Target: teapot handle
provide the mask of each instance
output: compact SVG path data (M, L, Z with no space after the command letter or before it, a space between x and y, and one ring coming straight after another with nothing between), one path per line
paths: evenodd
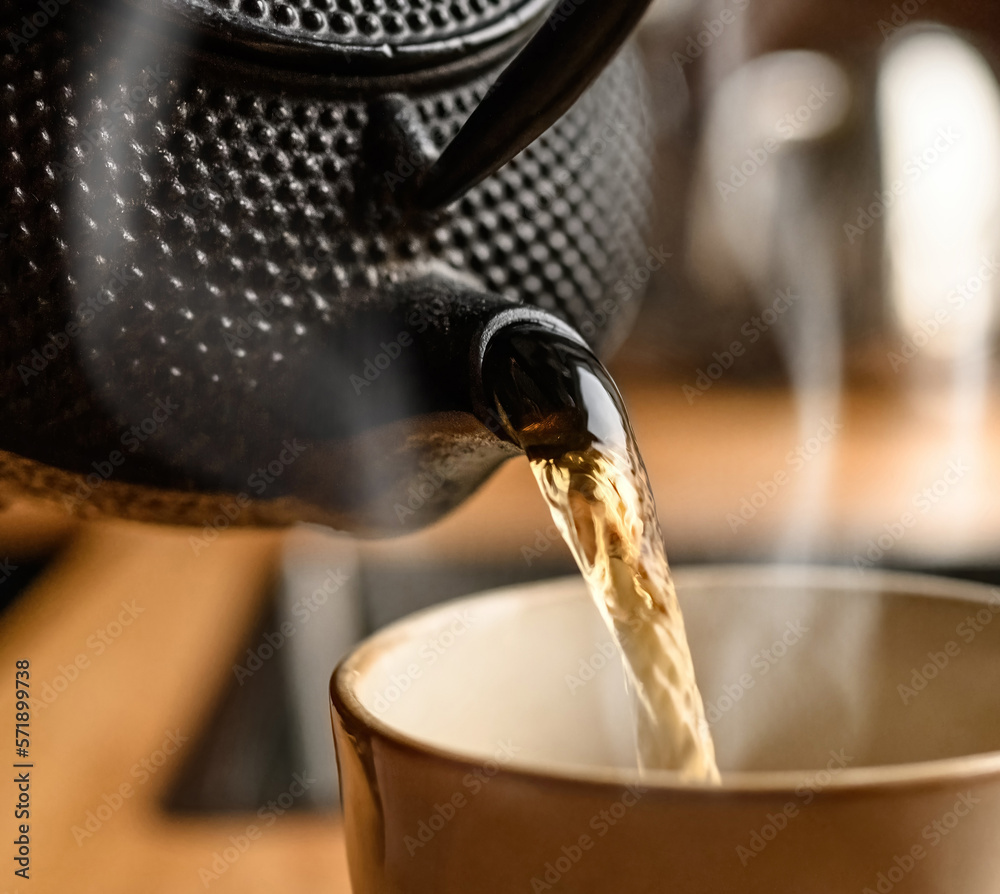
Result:
M452 141L421 179L414 197L415 204L427 211L447 206L512 159L561 117L605 68L642 17L652 0L562 0L530 41L504 71Z

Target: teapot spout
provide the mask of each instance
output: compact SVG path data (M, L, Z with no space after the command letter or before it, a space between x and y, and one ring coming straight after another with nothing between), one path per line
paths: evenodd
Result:
M525 452L522 444L484 382L484 362L495 363L507 344L507 334L516 331L523 338L572 344L587 352L585 342L573 329L549 313L468 288L447 277L432 275L398 284L384 294L376 316L361 315L349 329L355 333L355 345L349 350L342 344L338 357L353 356L354 373L349 377L352 390L337 402L340 430L304 463L301 472L315 482L310 488L318 502L348 510L349 522L337 525L380 537L404 534L434 522L469 497L504 461ZM372 334L375 316L379 338ZM331 466L341 473L330 475Z

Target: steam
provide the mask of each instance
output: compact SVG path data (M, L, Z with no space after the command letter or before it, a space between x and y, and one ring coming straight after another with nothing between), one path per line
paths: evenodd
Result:
M795 401L797 444L805 444L825 418L841 421L847 347L902 406L917 435L886 472L906 481L903 491L880 490L870 519L851 519L845 540L856 545L880 534L903 500L911 508L912 490L955 463L972 468L950 487L922 528L891 547L895 562L931 537L940 549L967 545L984 510L983 447L1000 271L1000 98L995 73L971 45L949 30L919 26L900 30L879 60L874 107L833 58L810 52L773 53L734 67L714 92L707 114L698 180L691 208L693 273L703 290L720 303L749 297L763 307L780 287L801 297L774 327ZM772 548L779 563L805 563L840 547L829 510L839 459L836 439L815 455L788 484L783 503L785 523ZM802 620L816 634L841 644L838 665L851 671L829 676L823 697L851 701L864 688L848 680L865 676L864 657L880 623L876 612L864 626L828 611ZM775 131L775 122L818 83L826 98L800 128ZM727 728L719 742L726 764L748 760L758 747L743 730ZM881 326L883 339L870 357L859 350ZM781 617L760 617L760 628L780 628ZM735 661L724 672L731 683L742 669ZM868 182L873 161L880 167L878 179ZM909 474L899 476L898 462L909 463ZM706 689L706 702L712 704L719 694Z
M965 543L980 512L982 450L1000 269L1000 97L994 73L973 46L948 30L914 31L887 55L879 87L879 110L883 131L883 164L886 183L901 182L907 187L887 212L887 237L891 264L889 286L903 342L894 363L915 399L921 399L932 421L949 432L933 456L915 454L910 460L926 470L957 458L971 466L972 473L948 500L949 524L940 531L954 546Z

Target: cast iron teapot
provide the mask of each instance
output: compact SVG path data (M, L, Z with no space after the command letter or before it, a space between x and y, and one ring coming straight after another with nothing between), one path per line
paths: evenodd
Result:
M627 328L634 306L613 287L645 258L650 156L641 72L625 41L649 0L439 0L0 0L3 46L0 301L6 323L0 339L0 496L29 494L57 500L70 512L215 527L308 520L365 533L402 533L433 520L465 498L501 462L521 450L486 395L481 362L497 333L512 325L546 340L606 349Z

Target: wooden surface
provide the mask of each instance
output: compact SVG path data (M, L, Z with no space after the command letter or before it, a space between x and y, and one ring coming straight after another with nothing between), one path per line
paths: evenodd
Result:
M70 547L4 621L0 663L11 685L4 687L3 718L12 719L14 660L26 657L31 660L31 685L42 695L44 684L55 684L80 654L89 659L77 678L31 719L32 881L12 886L9 866L5 868L5 891L87 894L216 892L348 894L345 855L337 817L280 816L268 827L254 815L198 820L168 818L159 805L173 776L229 677L232 659L257 611L278 555L279 537L273 534L237 534L222 538L195 558L185 533L113 523L85 527ZM254 823L262 832L217 879L200 873ZM74 827L85 829L88 815L114 799L123 784L132 785L132 795L86 839ZM131 623L112 639L123 603L134 605ZM158 755L171 733L183 742L170 757ZM12 803L16 793L7 782L4 803ZM157 771L144 780L143 759ZM9 737L2 758L12 760ZM110 645L93 638L102 629ZM2 825L5 839L12 826L9 820Z

